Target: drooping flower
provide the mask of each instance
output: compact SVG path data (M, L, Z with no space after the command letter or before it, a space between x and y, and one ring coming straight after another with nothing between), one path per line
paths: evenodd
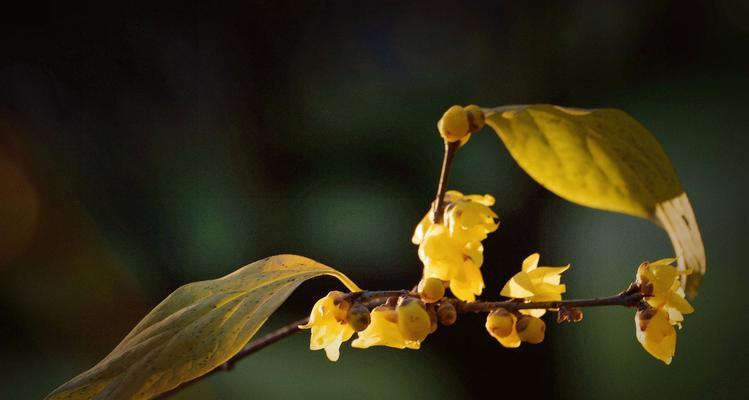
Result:
M352 347L359 348L368 348L374 346L386 346L401 349L407 348L412 349L420 349L420 341L406 340L402 335L397 324L398 316L396 312L393 308L383 305L373 309L371 313L371 322L367 328L363 331L358 333L358 337L352 343Z
M410 298L401 298L395 310L397 315L397 325L402 337L407 341L422 342L432 330L432 320L424 305L424 303L418 300Z
M494 198L489 195L465 195L456 191L448 191L445 196L446 206L440 222L435 224L431 219L431 212L427 214L417 226L412 239L413 243L419 245L419 256L424 266L424 279L436 278L449 283L449 287L455 296L464 301L473 301L482 291L485 285L479 269L483 262L483 247L480 242L497 229L498 223L494 221L497 216L489 207L494 204Z
M678 278L683 272L678 270L675 266L671 265L677 260L673 258L668 258L650 262L646 262L641 264L637 272L637 282L647 295L651 295L645 299L651 307L658 308L665 308L669 315L671 321L679 322L683 321L683 314L688 314L693 313L694 309L685 298L685 293Z
M680 327L685 315L694 312L694 308L686 301L684 291L678 277L685 272L672 265L677 260L672 257L651 262L643 262L638 269L636 281L642 293L646 295L645 302L649 307L643 310L638 311L635 318L636 324L636 334L645 351L669 365L675 353L676 341L676 326Z
M561 283L561 274L568 269L570 265L559 267L538 267L540 256L537 252L529 256L523 261L521 271L514 275L505 285L500 293L502 296L525 300L525 302L557 301L561 300L563 294L566 290L566 286ZM521 313L537 317L544 315L546 311L545 309L531 309L529 310L520 310Z
M489 233L496 231L499 224L495 220L498 216L489 208L495 204L495 198L489 194L481 195L463 195L460 191L450 190L445 193L444 199L446 204L441 225L448 227L451 237L460 238L464 241L483 241ZM427 233L434 224L431 219L431 211L425 215L416 228L411 241L418 246L424 239Z
M675 353L676 341L676 330L674 329L673 322L669 318L669 313L663 308L649 308L644 310L638 311L635 317L636 327L636 335L638 340L646 351L656 358L667 364L670 364Z
M316 302L309 317L309 321L306 325L298 326L302 329L311 329L310 350L317 350L324 349L329 360L332 361L337 361L339 357L339 349L341 344L351 338L354 333L354 329L346 322L346 318L350 304L343 300L343 292L335 291L331 291L324 297Z
M516 327L517 317L511 313L501 308L490 313L487 317L485 326L490 335L496 339L503 346L507 348L515 348L519 347L522 341L519 336Z
M454 191L450 191L446 196L447 203L444 214L444 221L450 232L450 235L463 241L481 242L487 237L489 233L493 232L499 227L495 220L498 216L489 208L495 204L495 199L490 195L469 195L463 196L460 192Z
M504 309L498 309L491 312L487 317L485 326L488 332L506 348L516 348L520 346L521 342L536 344L540 343L544 340L546 327L544 322L539 318L523 314L520 318Z

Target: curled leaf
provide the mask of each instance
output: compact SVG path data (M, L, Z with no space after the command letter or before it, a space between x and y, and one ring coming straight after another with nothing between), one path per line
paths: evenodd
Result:
M690 203L682 188L671 162L654 136L636 120L624 112L616 109L583 110L542 104L509 106L484 110L486 121L497 133L517 163L535 180L554 193L572 202L588 207L623 213L652 220L665 229L674 247L681 270L692 270L687 289L692 298L696 293L696 288L706 268L706 259L699 228Z
M255 262L219 279L190 283L177 289L151 311L122 341L112 352L96 365L64 384L48 395L47 399L146 399L170 390L182 383L197 378L227 361L247 343L270 316L302 282L323 275L335 276L352 291L360 290L348 277L334 269L304 257L293 255L278 255Z

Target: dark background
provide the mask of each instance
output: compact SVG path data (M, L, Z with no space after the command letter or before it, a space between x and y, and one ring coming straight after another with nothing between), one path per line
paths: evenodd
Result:
M180 8L137 12L131 9L65 10L42 8L0 16L0 390L4 398L39 398L104 357L146 312L182 283L221 276L247 263L277 253L299 253L340 269L366 289L408 288L419 278L420 264L409 236L433 197L443 149L434 124L450 105L544 103L583 107L620 107L652 129L673 161L698 215L707 250L709 274L679 337L676 359L668 367L646 354L636 340L631 309L590 310L581 325L550 325L545 343L508 351L486 334L481 317L468 316L430 336L419 352L377 348L361 351L344 344L338 364L307 350L308 335L302 334L267 349L175 397L182 399L221 398L493 398L517 388L532 397L575 398L740 398L749 396L747 366L746 271L747 117L749 110L749 3L738 1L592 1L458 2L420 4L329 2L264 2L223 9ZM640 261L673 255L666 235L648 221L587 209L562 201L536 184L517 167L489 128L476 135L457 158L450 186L465 192L494 194L502 225L485 243L485 298L497 298L501 286L530 252L541 251L543 265L574 264L565 277L569 298L612 294L628 285ZM339 284L328 277L304 284L269 322L269 329L305 315L315 300Z

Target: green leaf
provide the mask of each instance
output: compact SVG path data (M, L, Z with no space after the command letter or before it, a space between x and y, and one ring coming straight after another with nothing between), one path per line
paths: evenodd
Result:
M682 188L671 162L654 136L638 122L623 111L612 109L584 110L548 105L517 105L484 110L486 121L497 133L517 163L537 182L561 197L583 206L627 214L652 220L665 229L674 247L681 268L694 271L687 286L688 294L693 297L706 267L705 253L698 225L691 205Z
M138 399L149 398L170 390L182 383L201 376L227 361L247 343L270 316L301 283L316 276L329 275L337 278L352 291L360 290L348 277L334 269L304 257L293 255L278 255L255 262L219 279L191 283L177 289L151 311L122 341L110 354L92 368L64 384L48 395L47 399Z

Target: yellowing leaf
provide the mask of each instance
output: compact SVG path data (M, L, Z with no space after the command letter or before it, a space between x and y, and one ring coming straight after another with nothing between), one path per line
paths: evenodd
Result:
M146 399L157 395L204 374L227 361L248 342L268 318L303 281L322 275L335 276L352 291L360 290L349 278L334 269L304 257L293 255L278 255L255 262L219 279L191 283L177 289L149 313L122 341L113 351L95 366L64 384L48 395L47 399Z
M515 160L530 176L552 192L572 202L589 207L623 213L653 220L666 230L672 242L682 270L687 269L694 271L687 288L690 296L696 295L696 286L706 270L705 252L700 233L691 205L680 184L674 168L659 143L647 129L623 111L612 109L589 110L565 108L551 105L519 105L484 110L486 121L498 134Z

